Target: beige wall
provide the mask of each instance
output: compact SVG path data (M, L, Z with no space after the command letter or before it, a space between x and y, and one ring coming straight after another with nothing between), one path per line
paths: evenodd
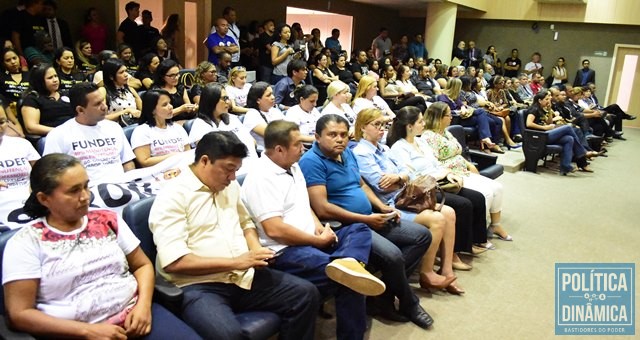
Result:
M471 18L517 20L550 21L561 22L578 22L607 24L640 25L640 1L634 0L588 0L586 5L575 5L540 3L535 0L492 0L487 3L486 12L472 11L459 13L459 18Z

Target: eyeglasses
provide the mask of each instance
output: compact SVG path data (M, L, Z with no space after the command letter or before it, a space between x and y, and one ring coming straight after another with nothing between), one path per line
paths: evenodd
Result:
M381 121L377 121L379 122L370 122L369 125L371 125L377 129L380 129L385 127L385 123Z
M228 96L223 96L220 98L224 101L227 101L231 98Z
M176 78L179 76L179 73L176 73L172 74L166 74L165 77Z

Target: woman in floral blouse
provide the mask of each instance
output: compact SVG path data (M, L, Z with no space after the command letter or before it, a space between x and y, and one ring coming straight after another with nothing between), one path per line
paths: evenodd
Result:
M464 178L463 187L475 190L480 192L485 196L486 206L489 210L491 219L491 224L489 228L490 233L503 240L512 241L512 237L508 233L500 224L503 195L503 187L499 182L480 175L476 167L461 155L462 147L451 133L445 130L450 124L452 115L449 107L446 103L438 102L431 105L424 116L425 124L425 130L421 137L433 150L434 154L443 166L449 169L455 174Z

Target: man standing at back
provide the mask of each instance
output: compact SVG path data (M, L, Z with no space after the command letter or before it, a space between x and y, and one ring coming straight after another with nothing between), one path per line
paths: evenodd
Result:
M276 252L260 245L256 229L240 197L240 186L235 179L235 173L241 167L243 158L247 156L247 147L231 131L217 131L206 134L197 144L194 163L164 187L155 200L149 216L149 224L157 249L156 270L170 282L182 288L184 295L180 312L183 320L205 339L241 339L246 338L234 313L249 311L269 311L277 314L281 319L279 334L280 339L293 339L312 340L314 335L315 316L319 306L319 294L314 285L304 279L266 267Z
M587 58L582 61L582 69L578 70L575 77L573 85L575 87L585 87L589 83L595 83L595 71L590 68L590 62Z
M298 124L281 120L270 122L265 131L265 151L260 159L260 165L249 172L242 186L242 198L258 227L261 244L280 253L272 264L272 268L284 271L308 280L315 284L323 296L335 295L336 303L337 339L363 339L366 328L365 300L363 295L370 296L380 295L386 286L362 267L368 262L371 243L371 234L366 224L358 223L339 227L334 231L328 223L323 227L311 209L304 177L297 163L302 151L302 143Z
M78 158L86 169L92 184L108 182L119 182L123 172L136 168L133 161L135 157L121 127L116 123L105 119L107 108L104 95L100 92L97 85L89 82L82 82L74 85L69 92L70 105L76 111L76 117L53 129L47 136L43 154L58 153L64 153Z
M422 34L416 34L414 38L414 41L411 42L409 46L409 53L410 57L414 58L414 63L418 58L422 58L426 60L428 57L428 52L426 48L424 43Z
M127 14L127 18L122 21L119 27L117 33L116 38L117 46L124 43L130 46L134 46L136 42L136 36L138 24L135 20L140 14L140 4L134 1L130 1L125 5L125 9Z
M225 7L223 10L222 17L227 21L228 27L227 35L234 39L238 48L238 52L231 54L232 60L232 66L236 66L240 65L240 53L241 49L240 42L240 30L237 24L237 17L236 10L231 7ZM215 24L211 29L211 33L215 33L217 29Z
M388 35L388 31L386 28L382 27L379 34L373 41L371 47L376 60L381 60L385 56L391 54L392 42Z
M222 52L226 52L232 55L240 51L238 44L235 39L228 35L229 29L227 20L223 18L216 19L216 26L215 24L216 31L209 35L205 42L209 50L209 54L208 61L218 66L218 57Z
M331 36L325 39L325 47L330 49L331 51L331 57L333 61L336 61L338 57L342 50L342 47L338 39L339 39L340 34L340 30L336 28L333 28L331 32Z

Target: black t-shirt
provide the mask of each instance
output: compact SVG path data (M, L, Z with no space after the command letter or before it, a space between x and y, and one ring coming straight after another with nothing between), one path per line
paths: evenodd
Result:
M358 73L360 73L362 77L363 76L367 75L369 70L367 64L363 64L355 63L351 66L351 71L353 74Z
M124 36L123 40L127 45L132 46L136 46L136 36L138 24L134 21L126 17L121 23L117 31L123 32Z
M56 127L62 124L68 120L75 117L75 114L70 105L68 97L61 95L59 101L52 98L34 94L30 94L25 97L22 107L32 107L40 110L40 124L50 127Z
M153 81L154 79L154 75L147 69L137 69L139 70L135 73L134 77L142 82L142 80L149 78L150 79ZM146 88L143 82L141 90L149 90L149 88Z
M271 57L270 53L267 53L267 49L265 47L266 45L271 44L273 38L267 34L263 32L259 37L258 41L258 45L259 57L260 65L264 66L273 67L273 66L271 62Z
M189 97L192 102L194 102L194 98L201 95L203 88L204 87L199 84L194 84L189 91Z
M38 31L44 31L47 29L44 17L34 16L25 11L20 11L14 23L13 31L19 33L20 37L21 46L23 50L30 46L35 46L35 41L33 35Z
M89 63L86 63L82 61L78 58L75 59L77 68L78 70L79 71L85 74L92 72L97 68L98 62L92 55L91 57L87 58L88 62Z
M136 42L134 48L135 55L139 58L145 54L153 49L153 43L157 38L161 36L159 31L156 27L141 25L135 28L135 38Z
M516 70L507 70L504 66L521 66L521 60L518 58L514 58L510 57L505 60L505 61L503 65L504 70L504 76L514 78L512 77L517 77L518 75Z
M339 80L347 84L354 83L356 82L353 76L353 74L349 69L345 67L345 69L341 70L334 64L331 67L332 72L339 77Z
M68 91L72 88L74 84L85 81L85 78L83 74L78 72L73 72L69 74L65 74L65 73L58 69L57 68L57 72L60 82L59 91L64 94L68 94Z
M12 102L17 102L22 96L23 92L27 90L29 86L29 72L22 72L22 78L20 82L15 82L8 72L2 72L0 75L0 94L4 100L4 104L8 104Z

